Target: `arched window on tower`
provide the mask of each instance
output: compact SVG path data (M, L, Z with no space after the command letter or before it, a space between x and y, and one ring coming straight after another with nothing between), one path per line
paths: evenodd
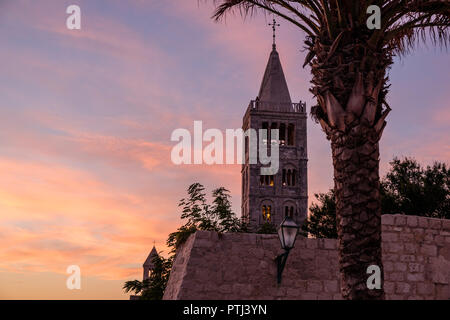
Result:
M296 207L295 203L291 201L287 201L284 205L284 215L285 217L289 217L293 218L295 214L296 216L297 214Z
M273 208L272 203L270 200L266 200L262 202L261 207L262 218L262 222L270 222L272 221L273 213Z
M274 185L274 176L272 175L260 175L260 186L268 186L273 187Z
M298 170L294 169L294 166L289 164L289 165L286 166L286 168L282 169L282 186L295 186L297 183L297 171Z

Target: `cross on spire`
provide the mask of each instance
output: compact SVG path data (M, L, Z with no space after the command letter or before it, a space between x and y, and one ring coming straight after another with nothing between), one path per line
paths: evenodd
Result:
M273 50L277 49L276 48L276 27L281 25L279 24L277 24L275 18L273 18L273 22L268 24L270 26L272 26L273 34Z

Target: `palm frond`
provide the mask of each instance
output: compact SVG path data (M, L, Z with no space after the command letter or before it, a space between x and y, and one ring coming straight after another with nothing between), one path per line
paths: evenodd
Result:
M215 3L220 3L217 7L212 17L214 20L218 21L224 18L228 14L238 12L243 16L252 16L259 10L265 12L269 12L286 20L297 26L310 36L314 36L319 31L319 27L312 18L309 18L297 8L293 6L286 0L214 0ZM295 1L299 6L312 12L315 12L314 1L299 0ZM293 13L294 17L288 15Z

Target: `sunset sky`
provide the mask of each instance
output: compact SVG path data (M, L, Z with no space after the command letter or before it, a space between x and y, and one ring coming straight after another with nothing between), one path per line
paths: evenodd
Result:
M204 128L239 128L248 103L256 97L271 48L272 30L266 25L273 17L261 14L245 21L239 16L229 16L225 22L215 23L210 18L213 11L212 1L182 0L0 0L1 71L0 76L0 299L127 299L121 288L125 280L142 278L141 266L155 241L157 248L166 254L165 239L181 224L178 200L185 196L188 185L197 181L205 185L209 193L215 187L224 186L231 191L234 211L240 216L240 165L173 165L169 157L175 143L170 141L171 132L178 128L193 129L193 120L202 120ZM450 162L450 66L448 53L430 44L423 45L406 57L398 59L390 72L391 88L388 100L392 108L381 144L381 174L394 156L413 156L426 165L435 160ZM292 98L296 102L305 100L309 109L313 102L309 89L309 68L301 69L305 53L301 51L304 34L286 22L280 21L277 44ZM308 116L309 202L315 193L327 191L333 185L330 146L320 128ZM82 30L66 29L66 7L72 4L80 5L82 13ZM66 267L79 264L82 275L82 290L66 289Z

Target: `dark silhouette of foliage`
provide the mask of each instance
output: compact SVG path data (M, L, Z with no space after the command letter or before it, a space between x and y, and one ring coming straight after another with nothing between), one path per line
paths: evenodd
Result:
M390 163L391 167L390 170L382 180L381 185L381 202L382 214L401 214L450 219L450 172L445 163L436 162L431 166L424 168L414 159L406 157L402 160L395 157ZM328 193L324 193L314 194L319 203L313 203L310 208L310 215L303 225L302 230L303 235L310 235L316 238L337 238L335 196L332 188Z
M231 208L231 197L227 188L221 187L213 190L212 195L213 201L211 206L207 203L205 190L204 186L199 183L194 183L187 189L188 197L180 200L179 207L182 207L182 213L181 218L186 221L184 225L178 228L178 230L170 234L167 241L167 245L172 248L173 254L179 246L186 241L189 236L197 230L214 231L222 233L225 232L246 232L246 226L235 214Z
M408 215L414 215L438 218L443 218L450 219L450 171L445 163L436 162L431 166L424 168L415 160L411 158L405 158L402 160L395 158L390 163L391 169L381 183L381 190L383 214L393 214L400 213Z
M308 234L316 238L337 238L336 219L336 214L335 195L332 189L327 193L323 193L315 194L315 198L320 202L318 204L314 203L309 207L310 215L304 222L301 229L301 234L308 237Z
M127 292L133 292L137 295L139 295L141 300L161 300L168 281L173 260L173 256L166 259L160 255L154 257L152 261L154 265L154 267L151 271L148 279L141 281L138 280L128 281L124 284L123 289Z

